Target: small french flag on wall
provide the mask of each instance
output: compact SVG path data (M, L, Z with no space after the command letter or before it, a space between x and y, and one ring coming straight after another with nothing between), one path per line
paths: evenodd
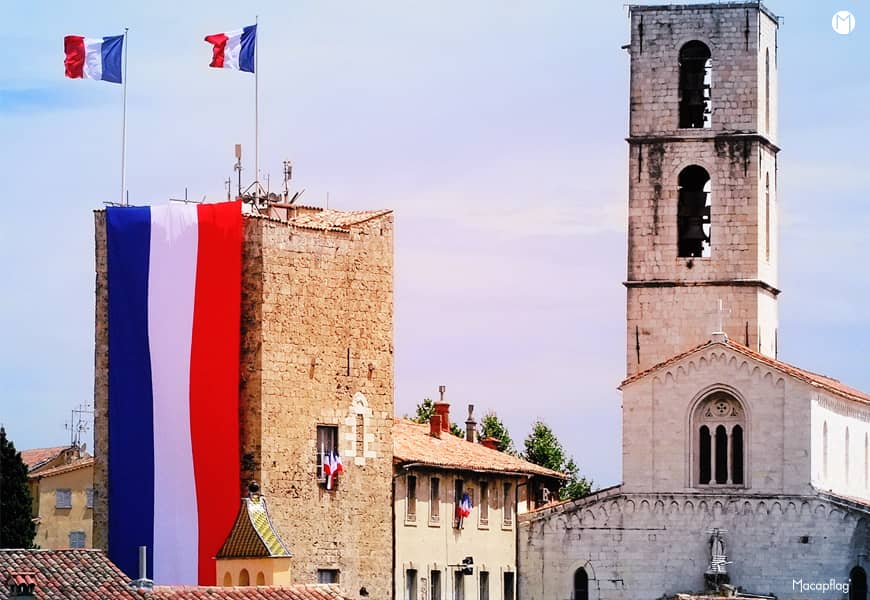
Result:
M65 76L74 79L79 78L99 80L122 84L122 54L124 35L112 36L97 38L87 38L75 35L69 35L64 37L65 62Z
M257 25L251 25L238 30L228 32L209 35L205 37L205 41L213 45L213 58L209 66L216 68L232 69L255 73L255 57Z

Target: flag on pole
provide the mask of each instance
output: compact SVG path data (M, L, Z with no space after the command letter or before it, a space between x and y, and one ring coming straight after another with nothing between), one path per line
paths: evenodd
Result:
M213 57L209 67L239 70L251 73L255 73L255 53L257 29L257 24L237 30L228 32L209 35L205 37L205 41L213 45Z
M70 35L64 37L65 64L65 75L69 78L81 78L108 81L114 83L122 83L123 77L122 61L123 35L94 38L86 38L82 36Z

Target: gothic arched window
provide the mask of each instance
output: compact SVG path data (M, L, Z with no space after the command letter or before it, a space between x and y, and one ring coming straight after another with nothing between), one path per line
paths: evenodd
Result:
M697 484L705 486L726 485L745 486L745 412L740 402L729 394L722 392L715 392L703 400L697 407L693 420L695 459L694 471Z
M828 477L828 426L826 420L823 424L822 439L822 477L823 481L827 481Z
M866 600L868 591L867 581L867 577L866 573L862 567L856 565L850 572L849 600L853 600L857 599Z
M844 457L845 461L845 482L848 487L850 480L850 437L849 428L846 426L845 435Z
M579 568L574 572L573 599L576 600L588 600L589 596L588 575L584 568Z
M769 49L766 49L765 54L765 131L770 133L770 111L771 107L770 82L770 56Z
M770 187L770 181L769 172L765 174L765 250L766 260L770 262L771 234L771 210Z
M679 188L677 217L678 243L678 257L710 257L711 221L711 186L710 175L704 168L697 165L691 165L682 170L678 177L678 184Z
M681 48L679 55L679 128L707 128L711 126L710 116L712 111L711 102L711 85L712 63L710 49L703 43L699 41L690 41Z

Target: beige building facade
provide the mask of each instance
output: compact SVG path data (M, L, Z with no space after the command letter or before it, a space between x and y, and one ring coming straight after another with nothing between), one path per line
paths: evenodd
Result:
M53 549L68 548L93 548L93 491L94 461L92 457L74 458L69 463L36 470L28 475L36 507L35 515L37 528L34 544L41 548Z

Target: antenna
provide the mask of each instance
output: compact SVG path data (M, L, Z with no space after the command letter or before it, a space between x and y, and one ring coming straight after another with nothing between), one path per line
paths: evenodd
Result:
M242 154L242 144L235 144L235 152L236 164L234 165L234 169L238 174L238 196L241 197L242 195L242 166L241 162Z
M284 201L288 203L289 197L289 182L292 178L292 162L286 159L283 163L283 191Z
M228 177L224 182L227 192L227 201L231 201L231 184L232 182L230 177Z
M94 412L92 408L86 404L81 404L77 407L72 409L70 421L65 424L65 429L70 432L70 446L81 447L81 440L82 434L90 430Z

